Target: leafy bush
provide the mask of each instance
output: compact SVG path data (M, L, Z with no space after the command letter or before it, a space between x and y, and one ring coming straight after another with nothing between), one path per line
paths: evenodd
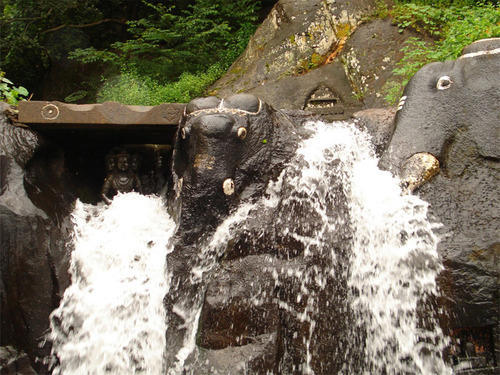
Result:
M14 86L13 82L8 79L4 77L4 72L0 72L0 100L12 105L16 105L20 100L25 100L29 93L27 89L21 86Z
M107 50L98 50L94 48L78 49L71 53L70 57L85 63L97 63L106 64L110 73L119 72L119 75L106 81L97 96L98 101L109 100L119 101L128 104L153 104L169 101L187 101L202 94L206 87L220 77L223 73L242 52L255 29L259 2L244 0L236 2L229 0L195 0L187 9L177 12L174 7L142 1L153 10L148 17L128 22L128 31L133 37L125 42L115 42Z
M386 84L386 100L392 104L396 103L409 79L424 65L431 62L455 59L460 55L463 48L476 40L500 36L500 10L497 6L490 3L486 4L481 2L476 6L461 6L437 7L426 5L419 5L415 3L397 4L393 10L392 14L399 27L403 29L409 27L437 39L435 42L427 42L419 38L409 38L402 49L404 56L398 63L393 73L398 76L402 77L402 83L391 81Z
M161 84L153 78L133 72L125 72L104 83L97 96L97 102L114 101L130 105L156 105L167 102L188 102L193 98L202 95L206 88L212 83L220 77L224 70L217 64L212 66L205 72L195 74L187 72L183 73L177 81Z

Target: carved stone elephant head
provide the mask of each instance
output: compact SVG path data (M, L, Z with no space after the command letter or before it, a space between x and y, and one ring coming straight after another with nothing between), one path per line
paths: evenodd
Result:
M500 37L478 41L465 48L462 55L456 60L428 64L418 71L408 84L400 101L395 119L396 127L389 148L380 162L383 167L393 169L403 168L406 161L415 154L426 153L433 155L439 162L441 167L445 166L448 148L458 133L465 133L476 146L479 153L483 158L500 158L500 113L499 109L500 97Z
M181 228L190 230L195 226L206 231L214 228L236 203L253 196L259 196L273 174L279 173L280 167L296 147L296 140L291 139L287 142L283 142L283 134L290 138L294 125L283 113L276 111L258 98L249 94L238 94L222 100L215 97L193 99L186 107L185 113L180 123L174 150L173 163L175 196Z

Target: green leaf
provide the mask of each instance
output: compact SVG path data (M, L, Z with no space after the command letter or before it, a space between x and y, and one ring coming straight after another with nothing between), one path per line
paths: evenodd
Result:
M20 86L16 88L16 92L17 91L19 95L24 96L25 96L25 97L29 95L29 93L27 89L21 86Z
M14 83L8 79L4 77L0 77L0 80L3 82L5 82L12 85Z

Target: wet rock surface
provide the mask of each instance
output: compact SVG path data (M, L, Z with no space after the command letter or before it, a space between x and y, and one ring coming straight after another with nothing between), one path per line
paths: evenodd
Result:
M40 373L44 373L48 370L42 362L43 357L49 353L50 347L42 345L49 325L48 317L52 310L58 305L60 296L69 283L68 267L69 257L66 245L70 224L62 218L57 222L52 220L58 216L52 208L61 200L55 191L52 201L41 206L45 211L34 205L24 187L24 178L33 157L44 143L39 136L27 129L13 126L2 111L0 115L0 141L2 145L2 193L0 197L0 248L1 270L0 296L1 300L1 345L11 345L27 353L33 367ZM46 196L39 201L45 203ZM42 185L39 190L44 191Z
M180 286L167 294L166 305L169 328L167 335L167 348L181 348L186 332L181 328L184 323L175 306L182 306L184 310L194 310L203 303L201 280L183 281L194 267L214 267L218 257L216 251L208 252L199 258L200 249L208 246L206 241L226 216L239 204L258 200L263 195L270 179L277 177L297 147L297 142L304 130L297 128L287 115L275 110L253 95L239 94L220 101L213 99L196 99L187 105L186 115L181 121L174 149L173 164L175 190L170 202L172 212L179 222L179 228L175 240L174 250L167 258L168 269L173 275L171 284ZM258 319L250 324L248 315L269 314L263 309L248 309L248 305L239 306L236 298L233 304L227 305L227 295L222 307L214 301L208 303L202 312L207 331L199 334L199 346L206 349L217 350L233 345L250 344L251 338L265 334L265 326L276 326L276 322L268 322L259 329ZM215 314L228 318L221 326L206 326L207 319ZM168 366L174 367L176 350L171 350ZM223 187L226 181L231 181L232 189L228 190ZM228 277L234 280L234 275L222 276L221 281ZM233 338L228 332L236 333L241 332ZM240 314L247 319L240 322ZM259 351L254 345L252 352ZM248 332L250 338L243 338ZM250 272L246 277L252 277Z
M30 360L26 353L18 351L11 346L0 346L0 373L3 375L36 375L36 373L31 366Z
M337 373L343 365L334 354L344 345L348 317L344 310L346 287L343 281L350 238L347 229L324 233L324 239L338 256L334 259L321 254L321 246L306 248L307 239L313 243L321 225L314 205L298 204L300 197L295 192L294 179L301 171L292 169L280 176L295 152L298 140L308 137L308 132L284 113L273 109L252 95L242 94L219 101L212 99L197 99L188 105L186 118L181 122L175 148L173 169L177 179L177 198L171 202L172 209L177 211L180 226L174 250L167 258L168 269L173 274L172 287L165 301L169 323L167 334L167 347L172 348L167 366L173 368L176 362L175 355L189 334L185 329L186 311L200 311L196 335L196 349L186 363L194 373L208 371L215 374L238 373L302 373L308 365L317 373ZM332 178L327 202L332 221L349 220L340 182ZM244 210L245 205L250 205L245 220L232 229L232 238L207 243L207 239L220 237L225 232L219 232L236 207ZM281 180L277 201L267 206L261 199L269 194L269 182ZM228 178L234 180L234 193L225 196L221 184ZM300 215L312 217L309 223L299 227L295 218ZM336 288L320 288L317 284L317 277L324 277L323 283ZM196 274L204 272L203 280L194 278L192 269L197 269ZM245 138L239 138L237 130L246 128ZM304 362L306 352L312 354L309 363ZM198 214L201 209L206 213L202 217Z
M388 146L393 134L395 128L395 124L394 120L396 112L396 108L371 108L355 112L352 116L356 125L358 126L370 135L376 152L377 156L381 156Z
M396 119L396 129L388 149L382 158L381 165L397 173L414 154L426 152L438 158L441 169L439 173L419 188L418 193L423 199L429 202L431 215L444 226L440 230L441 239L438 248L446 266L441 279L441 287L446 298L450 315L448 324L452 330L469 332L462 341L473 343L479 348L477 353L487 358L488 366L499 363L500 343L498 285L499 272L498 259L500 249L498 239L500 224L498 218L499 198L498 193L499 169L499 127L497 106L500 99L500 82L496 73L500 68L500 55L484 53L473 56L468 55L451 62L428 64L414 76L406 88ZM491 51L500 45L500 38L478 42L466 48L465 52Z

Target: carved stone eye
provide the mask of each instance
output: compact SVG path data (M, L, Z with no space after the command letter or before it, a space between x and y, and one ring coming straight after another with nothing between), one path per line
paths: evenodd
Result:
M242 140L246 138L247 132L247 131L244 127L240 127L237 132L237 136L241 139L242 139Z
M445 75L445 76L440 77L437 82L436 87L439 90L444 90L450 88L453 82L450 78L450 77Z
M234 192L235 186L234 188L234 183L233 179L229 178L223 181L223 191L225 195L232 195Z

